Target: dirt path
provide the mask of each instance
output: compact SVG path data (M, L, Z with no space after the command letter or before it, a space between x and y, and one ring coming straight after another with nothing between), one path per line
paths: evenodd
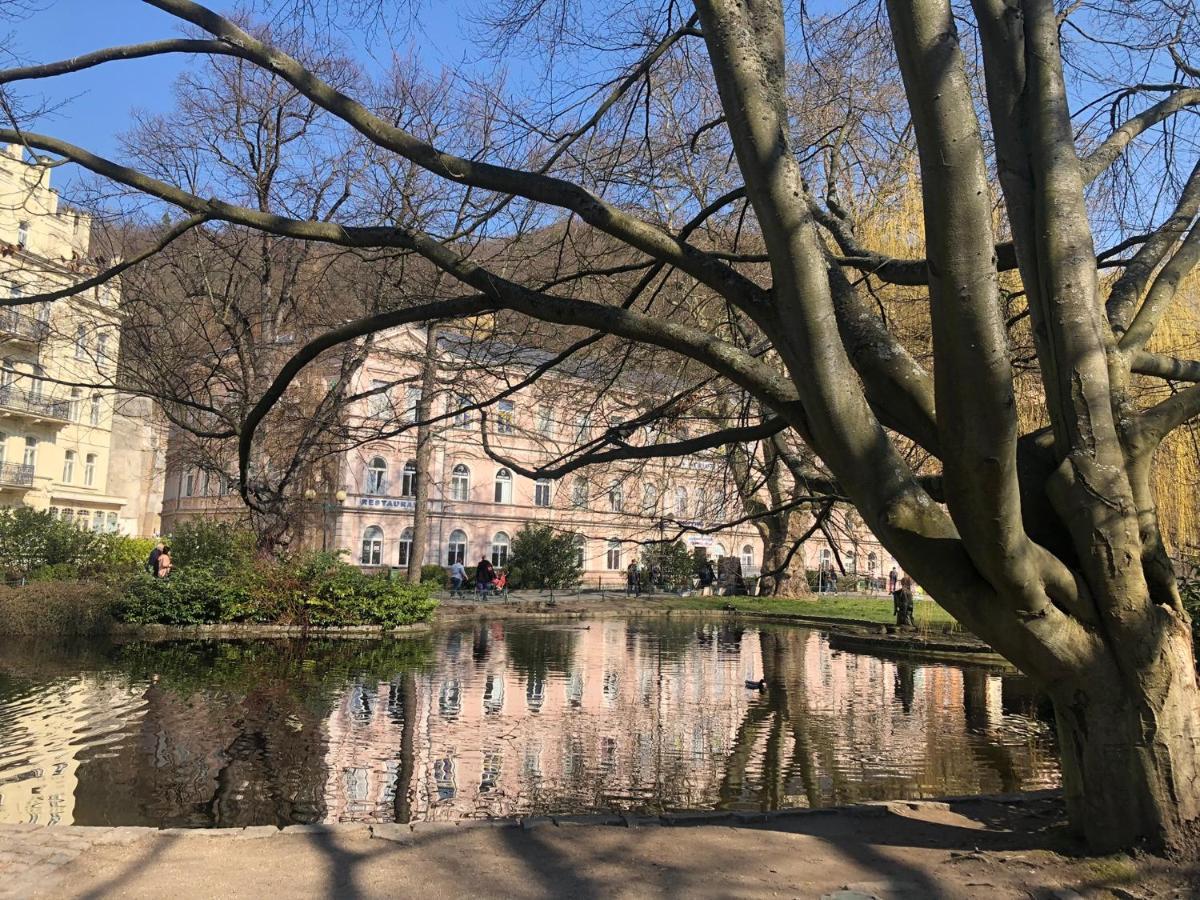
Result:
M942 803L895 803L742 822L730 818L719 824L691 824L684 814L670 824L599 825L544 820L463 827L455 824L307 826L280 832L272 828L203 832L69 828L0 831L0 861L20 855L20 836L31 846L76 840L74 856L5 876L0 862L0 895L54 898L207 898L211 897L284 898L404 898L513 897L632 898L653 897L942 898L1183 898L1200 897L1200 870L1129 857L1090 859L1059 855L1070 848L1061 835L1056 801L1043 799L1017 804L983 800Z

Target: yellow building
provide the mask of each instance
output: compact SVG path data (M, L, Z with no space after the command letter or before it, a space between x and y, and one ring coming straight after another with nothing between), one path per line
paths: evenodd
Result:
M141 512L124 510L139 504L114 493L108 481L113 449L114 391L105 388L115 380L120 333L117 318L119 290L116 281L51 304L0 305L0 506L26 506L42 509L95 530L141 532ZM97 261L88 256L92 221L87 214L60 207L57 193L50 185L51 170L26 162L21 146L11 145L0 150L0 299L12 301L80 282L97 271Z

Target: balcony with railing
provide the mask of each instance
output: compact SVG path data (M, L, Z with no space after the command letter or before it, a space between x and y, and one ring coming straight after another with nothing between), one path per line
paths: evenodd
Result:
M66 400L50 399L42 396L40 392L32 392L21 389L12 384L0 385L0 415L21 415L38 420L53 420L66 423L70 420L70 402Z
M0 310L0 339L15 340L37 343L41 342L46 338L49 328L48 323L10 308Z
M10 463L0 463L0 487L17 487L28 488L33 486L35 466L31 465Z

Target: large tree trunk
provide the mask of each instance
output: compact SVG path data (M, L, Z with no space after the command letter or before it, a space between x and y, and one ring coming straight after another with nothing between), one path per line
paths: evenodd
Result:
M1200 848L1200 704L1190 632L1186 624L1177 619L1164 625L1159 634L1146 634L1147 642L1158 644L1160 662L1152 667L1122 671L1110 661L1098 665L1074 683L1060 685L1052 690L1058 728L1063 782L1070 821L1095 852L1108 852L1141 844L1154 851L1195 852Z
M799 530L791 527L792 520L799 517L785 512L772 517L771 521L764 523L759 532L763 535L764 547L762 571L764 575L759 582L759 594L784 597L804 596L811 593L805 570L803 548L792 551L799 536ZM771 576L764 573L776 573Z
M429 501L432 476L433 440L431 420L433 411L436 384L437 332L431 325L427 330L425 351L421 376L421 394L415 414L417 419L416 483L412 540L406 581L413 584L419 584L421 580L421 571L425 561L429 530Z

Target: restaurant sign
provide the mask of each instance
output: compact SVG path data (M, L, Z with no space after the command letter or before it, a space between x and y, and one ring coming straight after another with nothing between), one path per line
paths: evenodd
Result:
M415 510L415 500L411 499L406 499L382 497L361 497L358 504L363 507L367 507L402 510Z

